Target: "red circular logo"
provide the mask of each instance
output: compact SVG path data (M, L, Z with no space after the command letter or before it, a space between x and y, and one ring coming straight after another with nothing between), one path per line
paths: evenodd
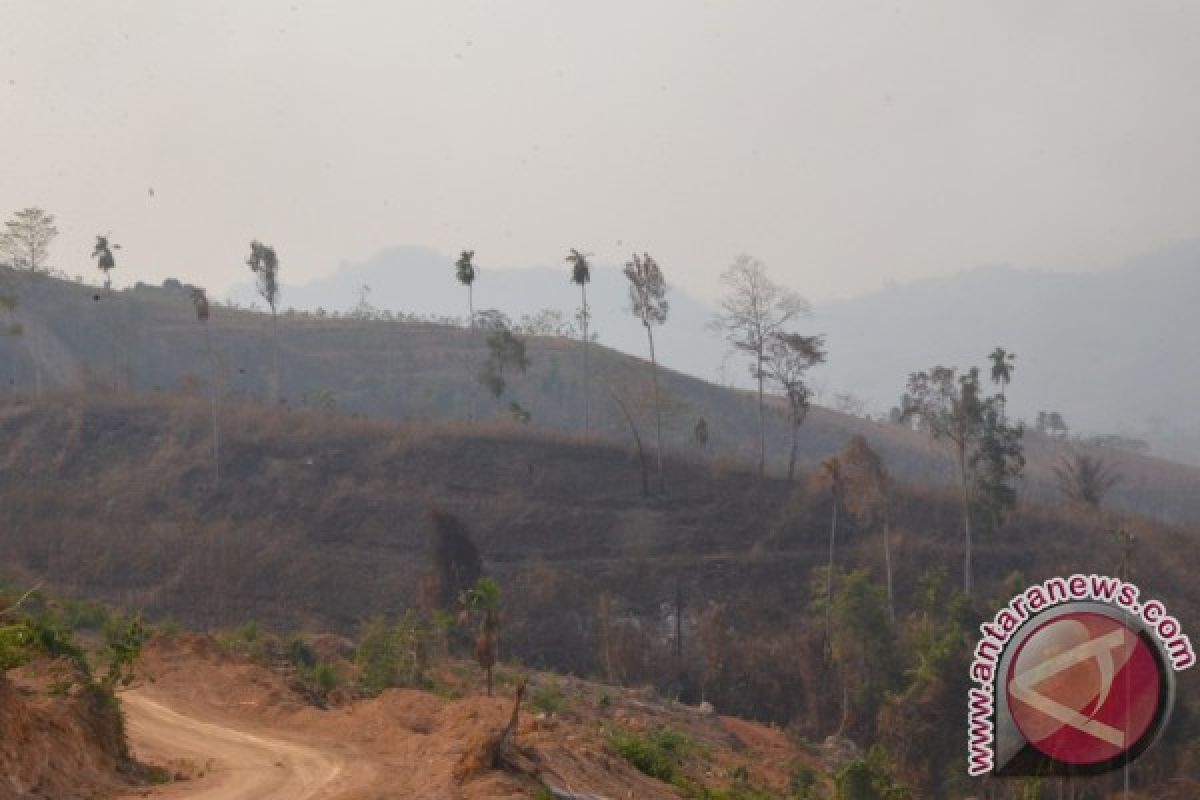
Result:
M1162 684L1159 664L1147 643L1136 632L1117 620L1099 613L1081 611L1058 616L1035 630L1022 642L1009 667L1006 688L1012 718L1023 737L1045 756L1070 765L1092 765L1122 756L1140 742L1159 716Z

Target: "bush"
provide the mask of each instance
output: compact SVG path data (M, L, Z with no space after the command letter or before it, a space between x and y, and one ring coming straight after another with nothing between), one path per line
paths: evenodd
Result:
M682 766L687 757L696 751L697 745L691 738L680 732L665 728L643 736L635 733L615 734L612 738L612 743L618 754L643 773L668 783L672 783L676 781L678 767Z
M425 680L424 672L428 641L432 634L430 628L416 612L410 610L392 627L381 618L375 618L364 624L354 658L360 669L359 683L370 694L377 694L388 688L424 686Z

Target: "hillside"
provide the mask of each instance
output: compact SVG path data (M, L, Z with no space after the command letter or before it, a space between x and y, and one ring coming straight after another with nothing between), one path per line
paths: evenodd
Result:
M813 374L827 404L841 391L855 395L878 415L897 403L909 372L937 364L976 365L998 344L1019 355L1012 399L1014 413L1031 421L1039 410L1059 410L1080 433L1120 433L1147 439L1156 454L1200 465L1200 417L1188 403L1200 390L1194 370L1180 369L1200 346L1197 329L1182 323L1190 317L1192 299L1200 293L1200 243L1190 242L1151 253L1105 272L1065 272L1012 265L978 267L944 277L890 284L875 291L837 300L819 300L820 287L792 287L818 299L804 329L827 335L831 359ZM465 294L450 273L451 257L419 247L394 247L358 262L344 263L332 275L284 287L284 304L299 309L350 310L358 303L362 286L370 286L369 301L377 307L460 317L465 316ZM714 307L673 284L671 320L659 333L659 356L667 366L710 380L748 386L749 376L743 363L723 360L720 339L706 328ZM580 300L562 265L482 271L476 291L476 308L501 308L516 318L547 307L572 315ZM600 342L623 352L644 353L644 334L627 313L626 282L617 267L597 267L589 292ZM233 293L242 304L255 301L249 284ZM664 265L669 283L679 267Z
M144 391L183 391L206 397L215 373L222 403L261 399L270 394L272 351L269 319L265 314L215 307L210 332L216 366L213 370L186 288L141 287L108 294L96 288L50 278L7 275L22 298L17 318L24 328L22 337L0 337L0 375L23 396L60 387L105 392L114 384ZM529 337L530 368L527 375L510 376L508 394L496 401L476 381L486 350L482 336L457 327L425 322L284 315L280 319L282 399L290 408L332 409L344 414L412 420L446 421L503 417L514 400L530 411L534 427L552 431L579 431L583 406L580 344L557 336ZM663 372L666 446L683 455L699 453L691 435L695 422L704 417L710 433L706 456L752 460L757 421L753 395L668 370ZM912 482L946 483L953 476L946 454L916 432L815 406L800 432L800 463L814 464L840 449L853 434L867 435L899 478ZM1200 469L1109 449L1102 454L1125 478L1110 495L1113 507L1187 525L1200 521ZM604 347L595 347L592 360L593 433L598 439L624 446L633 440L610 389L630 405L645 439L653 438L648 362ZM1049 502L1055 495L1052 468L1066 452L1061 442L1029 436L1026 494ZM769 416L769 463L776 474L785 469L790 434L780 402Z

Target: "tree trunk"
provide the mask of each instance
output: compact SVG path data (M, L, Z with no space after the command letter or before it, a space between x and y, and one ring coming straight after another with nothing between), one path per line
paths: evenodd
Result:
M468 304L469 308L468 323L468 327L474 329L473 295L473 283L468 283Z
M825 631L826 647L832 648L831 635L832 615L833 582L835 558L835 547L838 516L838 500L835 494L833 502L829 549L826 595L826 610Z
M656 424L656 454L659 489L660 493L665 493L665 483L663 470L662 421L657 365L651 325L646 325L648 336L652 367L654 397Z
M282 389L279 354L279 340L276 308L272 305L272 328L273 350L274 400L277 405L282 397Z
M969 598L972 594L973 582L972 559L972 539L969 498L969 492L966 463L966 450L965 445L959 445L959 462L960 482L962 498L962 510L964 530L964 592Z
M757 384L760 449L759 470L760 477L765 477L765 419L764 396L763 354L760 347L757 357Z
M610 393L620 408L627 422L634 437L637 449L641 474L642 492L643 497L649 497L649 492L648 473L643 445L639 432L635 423L625 404L615 392L610 389Z
M584 411L585 423L584 428L586 434L590 429L590 383L589 360L589 319L586 289L586 284L581 283L582 303L583 354L584 370Z
M884 523L883 528L883 538L889 617L891 622L895 624L895 609L894 596L893 573L890 549L890 511L885 509Z
M210 368L210 396L213 450L214 488L219 487L219 437L218 414L218 367L212 346L208 322L203 322L206 347Z
M787 477L789 482L793 481L797 456L798 440L798 434L799 426L793 423L791 434L791 441Z

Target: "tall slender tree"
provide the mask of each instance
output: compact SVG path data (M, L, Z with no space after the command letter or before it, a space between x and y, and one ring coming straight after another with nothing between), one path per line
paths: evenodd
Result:
M111 287L111 272L116 265L113 251L121 248L119 244L111 243L109 235L96 235L96 242L91 257L96 260L98 268L105 274L105 293L109 300L113 297ZM120 388L120 382L118 359L116 310L110 301L110 342L111 353L112 387L114 391Z
M571 282L579 286L581 291L581 306L579 316L582 330L583 352L583 371L584 429L586 433L590 428L590 383L589 356L590 336L589 331L590 313L587 297L587 286L591 280L590 253L584 253L572 247L565 261L571 266Z
M218 417L218 367L211 339L209 324L210 318L210 306L205 289L196 287L191 289L191 297L197 320L203 328L207 358L210 372L210 400L212 435L213 455L214 487L219 486L220 470L220 443Z
M273 350L272 354L273 394L274 400L278 402L282 396L278 324L278 303L280 296L280 286L278 280L279 261L274 248L255 239L250 245L251 251L245 262L256 275L257 291L267 304L271 313Z
M831 519L826 580L825 627L825 645L827 654L832 644L832 629L833 591L834 585L836 537L838 526L839 510L843 503L845 490L845 481L841 461L836 457L829 457L822 463L818 478L827 488L831 497Z
M668 317L669 306L666 296L667 287L659 265L649 254L643 253L640 258L635 252L624 268L624 273L629 282L630 311L646 329L652 366L652 376L656 424L656 454L659 491L665 491L665 481L663 473L662 415L657 364L654 344L653 327L663 325Z
M473 290L473 285L477 277L477 270L473 262L475 250L463 250L455 266L457 280L467 287L468 299L468 327L474 327Z
M751 360L750 371L757 384L759 435L759 474L765 474L766 448L764 385L767 374L765 367L771 345L777 335L784 333L790 323L808 312L809 306L800 295L771 281L762 262L744 253L724 272L721 279L728 292L720 302L720 308L711 325L721 331L733 349L747 354Z
M791 441L787 474L789 481L793 479L797 458L799 429L805 420L809 409L812 392L805 380L808 370L824 361L826 357L823 335L811 336L777 332L770 337L760 374L773 385L783 391L788 399L791 434Z
M967 595L971 594L973 582L969 458L983 431L983 401L981 397L978 368L972 368L961 376L955 368L936 366L929 370L911 374L908 383L908 389L902 401L902 418L906 420L916 418L933 439L949 442L954 457L961 494L962 518L964 533L964 590Z

